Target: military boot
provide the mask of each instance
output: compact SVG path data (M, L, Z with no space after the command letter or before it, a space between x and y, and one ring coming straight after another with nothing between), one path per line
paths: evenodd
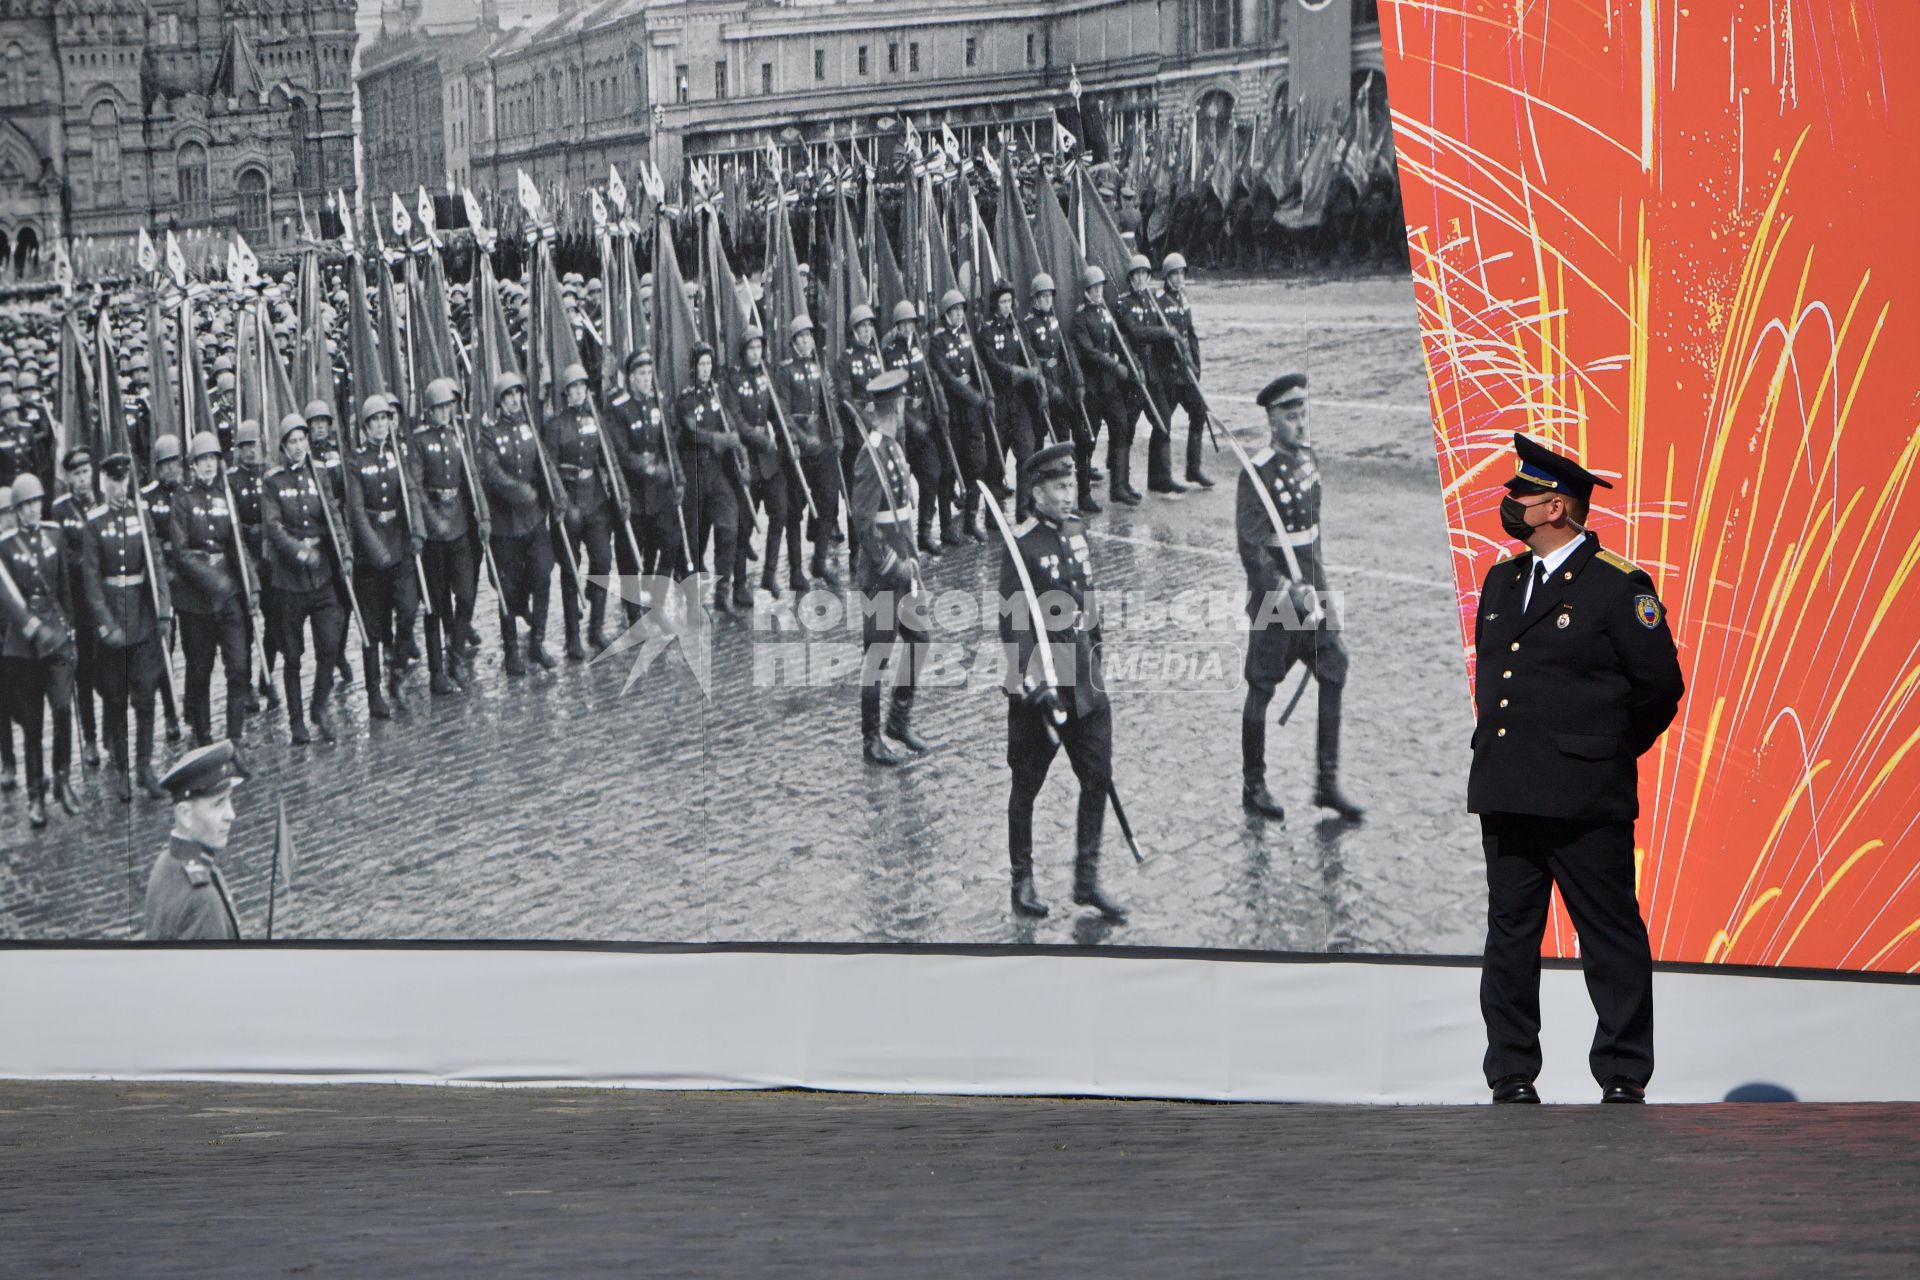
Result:
M939 517L942 534L941 541L944 546L955 547L962 545L965 539L961 529L955 519L955 508L951 495L946 486L942 486L938 499Z
M580 620L576 615L567 620L565 628L565 654L568 660L574 662L584 661L587 655L581 636Z
M1094 908L1103 919L1111 923L1124 924L1128 918L1126 910L1106 896L1098 885L1097 872L1099 849L1096 843L1092 848L1082 848L1076 856L1072 899L1075 904Z
M1015 915L1033 918L1046 918L1050 910L1038 897L1034 887L1032 863L1032 797L1016 796L1009 804L1009 853L1011 869L1011 905Z
M386 720L391 718L391 710L383 694L379 677L378 646L364 646L362 650L363 662L362 668L366 676L366 691L369 714L374 719Z
M810 567L812 575L831 588L838 588L841 584L841 580L831 563L823 547L816 547Z
M335 731L323 701L315 699L309 709L310 717L314 730L322 740L330 742L335 741L336 737Z
M529 662L536 664L544 670L551 671L557 667L558 663L544 647L542 641L544 637L530 629L526 644L526 657Z
M937 559L942 553L941 547L931 536L931 529L934 512L933 504L923 501L917 514L917 547L924 556Z
M44 828L48 823L44 792L37 784L29 793L27 811L30 826L35 829Z
M881 732L880 689L868 684L861 689L861 722L864 758L868 764L880 766L894 766L900 764L900 757L887 745Z
M923 754L930 750L929 744L914 733L910 725L913 694L912 688L896 688L893 693L888 710L885 733L915 754Z
M159 785L151 765L154 749L154 718L152 709L148 708L144 714L136 714L136 749L134 773L135 783L148 798L163 799L169 795Z
M1242 719L1243 791L1243 807L1249 812L1261 817L1282 821L1286 818L1284 808L1267 790L1264 777L1266 728L1264 720Z
M500 623L503 658L503 668L507 676L515 678L524 677L527 672L522 653L515 620L509 616L503 616Z
M407 703L403 688L403 682L407 669L406 662L389 666L386 678L386 690L389 703L394 711L408 711Z
M1319 704L1316 749L1316 785L1314 795L1314 805L1335 811L1344 821L1357 822L1364 817L1364 809L1343 794L1338 784L1339 741L1343 685L1322 683L1319 687Z
M54 776L53 793L62 810L70 816L77 816L80 810L80 803L77 793L72 789L68 772L57 772Z

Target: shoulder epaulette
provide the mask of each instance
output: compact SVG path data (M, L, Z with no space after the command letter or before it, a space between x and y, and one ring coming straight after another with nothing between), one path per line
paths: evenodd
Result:
M1644 571L1627 559L1609 551L1603 549L1596 552L1595 559L1603 562L1626 574L1643 573Z
M1513 564L1525 559L1530 558L1533 553L1529 550L1524 550L1497 563L1496 567Z
M1275 456L1273 448L1267 447L1251 457L1251 461L1255 467L1264 465Z
M1013 532L1016 539L1022 538L1040 526L1037 519L1030 516L1014 528Z
M188 883L195 887L203 887L211 883L211 873L207 866L197 859L190 859L183 863L183 870Z
M869 431L867 441L870 447L876 450L880 448L885 438L882 432L877 429Z
M103 515L109 511L108 503L102 502L87 510L86 515L87 520L91 520Z

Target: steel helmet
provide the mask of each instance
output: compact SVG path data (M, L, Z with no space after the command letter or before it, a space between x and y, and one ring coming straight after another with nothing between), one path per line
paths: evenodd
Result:
M299 431L305 434L310 434L307 419L296 413L288 412L281 420L279 428L283 442L286 436L294 431Z
M790 339L806 334L812 334L814 326L809 316L802 314L794 317L790 323L789 328Z
M426 389L427 404L432 407L456 402L457 390L452 380L445 378L436 378L429 382Z
M764 332L756 326L750 326L743 332L740 343L740 349L743 355L748 345L756 341L764 342Z
M360 420L364 423L381 414L386 414L394 412L393 402L383 394L377 392L369 395L363 401Z
M322 399L316 399L309 402L304 408L304 417L308 420L325 417L330 420L334 417L334 410L328 402Z
M223 392L233 391L235 385L235 378L233 372L223 371L216 375L215 382L216 390ZM23 381L22 386L30 385Z
M21 473L12 483L10 507L16 507L45 499L43 483L35 473L29 471Z
M157 465L161 462L180 459L181 454L181 443L177 435L168 433L157 437L152 448L152 462Z
M849 317L850 328L855 327L864 322L870 322L874 320L875 316L872 308L865 304L855 305Z
M251 444L257 445L260 441L261 435L259 423L252 419L246 419L239 424L235 432L235 440L236 448L242 445ZM288 418L299 418L294 414L288 414ZM300 420L304 426L304 419Z
M965 306L967 301L965 294L957 289L949 289L942 297L940 303L941 312L944 314L956 306Z
M1187 269L1187 263L1184 257L1178 251L1167 255L1163 261L1162 268L1163 275L1175 271L1183 271Z
M1106 274L1101 266L1092 265L1087 268L1084 277L1084 287L1088 289L1096 289L1106 284Z
M519 373L509 371L501 374L494 379L492 386L493 399L497 402L510 390L525 390L525 382Z
M583 365L577 362L570 364L563 369L560 380L563 388L578 382L589 382L589 376Z
M1127 271L1130 279L1135 273L1143 271L1151 273L1152 266L1149 258L1142 254L1135 254L1130 257Z
M217 435L207 430L194 434L190 443L189 458L196 461L203 456L221 454L221 449Z
M894 305L892 312L892 323L896 325L918 319L918 312L914 302L903 299Z
M1044 292L1056 292L1053 278L1047 273L1041 272L1033 277L1030 287L1030 294L1038 294Z

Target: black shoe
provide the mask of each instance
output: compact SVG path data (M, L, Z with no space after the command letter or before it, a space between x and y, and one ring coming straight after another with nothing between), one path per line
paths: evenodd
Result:
M921 533L918 538L916 545L922 554L930 558L938 558L942 553L940 546L926 533Z
M137 771L137 782L142 792L150 799L168 799L170 794L161 788L150 767L143 764Z
M507 676L514 678L524 677L528 672L519 649L517 645L503 650L503 668Z
M1159 484L1149 483L1149 491L1166 495L1176 495L1187 492L1186 486L1170 479Z
M386 720L391 718L391 710L387 701L383 695L377 680L370 680L367 686L367 699L369 715L375 719Z
M1096 483L1106 478L1106 473L1100 468L1089 463L1087 470L1090 480Z
M123 804L130 804L132 797L129 775L125 769L116 766L110 770L109 791Z
M1078 511L1083 514L1101 514L1105 508L1089 493L1079 499L1077 505Z
M450 696L456 692L454 685L449 679L445 672L432 674L429 685L431 696Z
M328 715L323 707L315 707L312 712L312 724L315 732L323 739L330 742L335 741L336 735Z
M796 598L803 595L812 590L813 585L806 575L796 568L790 575L788 585L790 590L795 594Z
M577 632L568 634L565 645L565 654L568 660L574 662L585 661L587 653Z
M557 661L546 651L538 638L529 635L526 645L526 656L529 661L538 665L544 670L551 671L557 667Z
M958 524L947 523L943 528L941 539L941 544L946 547L958 547L963 545L966 540Z
M402 686L403 672L397 670L390 673L386 685L387 698L392 709L397 712L407 712L409 708Z
M711 603L711 611L716 618L731 616L734 612L730 593L725 583L717 584Z
M261 686L261 694L264 699L264 705L269 710L277 708L280 704L280 699L277 690L273 684L263 679Z
M896 766L902 762L899 755L892 750L880 736L865 738L863 753L864 759L868 764L880 766Z
M478 651L481 646L481 639L476 629L469 624L465 629L461 641L462 645L471 651Z
M183 735L181 727L177 720L169 720L165 726L165 740L170 744L176 744L181 741Z
M1130 506L1138 505L1139 498L1126 489L1110 489L1109 496L1109 503Z
M1336 782L1329 780L1323 780L1317 785L1313 799L1317 807L1334 810L1343 819L1349 821L1360 821L1364 816L1364 809L1346 797L1340 790Z
M754 594L743 579L735 582L732 595L733 604L737 610L751 613L754 602Z
M1523 1076L1507 1076L1491 1085L1493 1104L1539 1104L1541 1100L1533 1083Z
M823 558L816 558L812 566L812 574L831 588L838 588L841 584L841 580L831 564Z
M610 642L602 627L594 627L589 631L588 642L596 656L603 653L610 647Z
M343 661L336 669L336 688L344 690L351 687L354 681L354 674L350 665Z
M36 794L29 798L27 808L28 818L30 826L35 829L44 828L47 824L47 818L44 797Z
M56 774L53 785L53 794L63 811L70 816L77 816L80 810L80 802L70 783L68 776L64 774Z
M1095 883L1076 887L1073 894L1073 902L1077 905L1093 907L1103 919L1112 923L1126 923L1128 918L1126 911L1116 903L1106 897Z
M781 593L776 578L770 571L762 575L760 586L762 590L766 591L772 599L780 599Z
M1036 895L1030 875L1014 877L1011 893L1012 910L1018 915L1035 918L1045 918L1050 914L1049 909Z
M257 715L261 709L261 703L257 695L250 690L246 695L243 702L243 710L246 715Z
M1604 1104L1645 1104L1645 1087L1623 1079L1616 1079L1605 1085L1600 1101Z
M1137 505L1143 501L1145 496L1142 492L1128 485L1125 490L1128 502L1133 505Z
M1243 786L1243 808L1261 817L1284 822L1285 812L1284 807L1271 794L1263 784L1256 786Z
M1189 468L1186 474L1186 481L1191 485L1207 489L1214 488L1214 482L1196 467Z
M892 713L887 716L885 735L900 743L914 754L924 754L930 750L929 744L912 731L909 718L906 714Z
M312 739L307 725L303 720L294 720L289 727L289 738L292 745L308 745Z

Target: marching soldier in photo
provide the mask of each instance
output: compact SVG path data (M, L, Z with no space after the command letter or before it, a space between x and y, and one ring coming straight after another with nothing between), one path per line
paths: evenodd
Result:
M584 546L587 558L588 637L596 654L609 647L604 625L609 592L592 578L604 581L613 565L613 526L618 517L613 486L601 440L601 426L591 400L592 377L584 363L566 365L561 375L565 407L543 423L546 445L567 500L564 545L555 548L556 557L565 556L578 563L578 548ZM581 635L580 593L570 589L562 591L567 659L581 662L587 656Z
M83 445L69 448L62 464L64 491L54 500L50 518L60 531L69 581L69 597L77 611L84 608L86 594L83 579L85 531L88 514L97 504L92 451ZM81 758L89 769L99 764L94 677L95 630L80 613L71 614L76 654L74 682L82 739Z
M869 389L872 379L884 371L884 364L877 344L874 314L870 306L858 303L849 314L849 329L852 340L841 353L835 372L835 395L850 402L862 414L871 415L872 399ZM855 465L862 451L866 429L849 422L842 446L841 460L845 477L845 491L851 496ZM857 576L858 538L849 545L849 575Z
M793 354L778 369L778 384L800 457L800 466L813 498L816 514L808 521L807 534L813 546L809 567L812 576L835 588L841 584L832 564L832 539L840 517L840 495L844 482L840 468L841 440L837 414L830 410L827 399L830 392L816 352L815 331L809 315L797 315L790 323L789 335Z
M1320 535L1321 479L1308 431L1307 376L1292 372L1272 380L1256 399L1269 418L1270 446L1252 457L1252 473L1242 473L1236 496L1236 526L1239 554L1247 575L1249 634L1244 670L1248 685L1242 716L1243 806L1256 816L1284 819L1284 808L1268 791L1265 780L1267 711L1276 689L1298 661L1313 675L1318 692L1315 805L1333 810L1348 822L1362 818L1365 811L1342 793L1338 778L1341 706L1349 659L1328 589ZM1254 484L1263 486L1272 504L1271 512Z
M363 674L370 716L387 720L395 707L406 709L401 684L408 666L402 638L411 633L419 605L419 572L415 559L424 543L424 532L414 526L412 514L421 505L407 487L409 478L393 434L398 420L392 401L377 391L364 399L362 409L363 446L350 457L345 467L347 522L352 534L354 592L367 633L363 639ZM386 693L380 688L384 669Z
M351 546L338 540L346 535L330 484L308 454L308 421L289 414L282 423L280 446L283 465L266 474L261 489L262 528L266 551L266 577L272 584L277 607L278 644L291 743L301 745L312 741L303 708L310 708L314 730L330 742L335 735L325 707L335 678L332 657L341 651L346 622L343 583L353 572ZM311 630L315 671L311 701L303 700L301 670L307 631Z
M41 524L45 493L39 477L30 471L14 479L9 500L16 528L0 537L0 565L7 577L0 585L9 616L0 644L6 687L0 688L10 719L22 728L29 824L36 829L47 825L46 801L49 784L43 754L43 732L49 707L53 717L53 796L69 815L78 814L79 804L69 782L72 746L71 710L76 655L72 637L74 613L63 536Z
M934 420L929 365L918 338L919 315L914 303L904 299L894 305L893 326L882 346L882 363L888 369L903 371L908 377L905 405L905 447L919 491L917 546L924 557L935 558L942 554L942 545L959 545L962 539L954 523L950 476L946 461L947 442ZM937 542L931 534L936 508L943 533Z
M18 476L32 471L33 455L33 444L27 428L20 418L20 401L13 391L0 392L0 483L9 484Z
M309 456L316 470L328 483L331 502L336 513L344 510L346 500L345 463L336 427L333 405L323 399L314 399L307 404L303 413L308 428ZM353 683L353 674L345 648L346 632L342 629L340 649L331 661L341 688L347 688ZM347 580L343 576L335 583L343 617L351 608L347 595ZM345 379L344 369L340 378Z
M1480 816L1490 899L1480 1002L1489 1040L1483 1068L1496 1103L1538 1103L1533 1081L1541 1068L1540 952L1552 891L1557 886L1579 936L1581 958L1598 1025L1588 1059L1606 1103L1641 1103L1653 1069L1652 956L1636 895L1634 824L1639 812L1637 762L1673 722L1685 685L1667 615L1650 574L1602 547L1587 526L1592 489L1612 486L1570 459L1516 433L1517 468L1499 508L1502 529L1528 550L1494 565L1483 580L1475 621L1477 723L1472 738L1467 808Z
M196 748L214 742L211 723L210 688L216 652L222 663L225 683L225 738L237 747L243 737L245 706L251 681L247 629L251 603L244 597L238 526L219 473L222 464L218 439L212 432L200 432L190 444L192 479L178 491L169 529L173 563L173 596L186 662L185 698L187 719Z
M548 497L542 481L538 439L527 418L525 381L517 372L504 372L493 381L494 412L485 418L474 448L490 508L492 549L502 600L501 634L504 670L509 677L525 676L529 660L550 671L557 665L543 646L554 565L554 540L549 529ZM516 618L525 618L530 629L523 652L517 633Z
M619 426L617 451L628 474L630 492L634 495L634 526L642 564L629 567L624 539L616 543L623 572L648 576L647 608L657 611L662 608L664 593L659 579L670 576L678 583L692 570L681 534L683 505L687 497L686 484L668 437L669 423L654 378L654 358L644 346L629 354L625 363L626 387L609 406L610 415ZM626 611L630 625L640 620L640 604L629 600Z
M1062 442L1033 454L1018 482L1029 491L1031 517L1013 529L1013 543L1005 549L999 577L1001 639L1007 658L1008 730L1007 762L1011 771L1008 819L1012 909L1021 916L1045 917L1049 910L1035 892L1033 877L1033 809L1057 750L1064 746L1079 785L1072 901L1090 907L1111 923L1125 923L1126 912L1103 893L1098 884L1098 868L1111 775L1112 743L1111 711L1100 668L1101 637L1088 540L1074 509L1081 486L1074 473L1074 445ZM1047 660L1042 660L1040 634L1044 629Z
M160 781L173 802L174 822L166 848L159 854L151 871L144 901L143 930L145 941L238 941L241 937L235 906L218 861L225 852L235 814L231 790L240 783L240 772L232 744L222 741L187 752Z
M931 339L931 366L940 379L948 411L947 429L961 473L956 479L964 495L959 502L965 514L961 532L977 544L986 540L980 521L980 494L977 483L984 478L997 495L1005 490L1003 477L993 473L987 462L994 450L990 443L992 397L967 321L967 299L959 289L950 289L942 296L942 321Z
M1128 410L1133 425L1146 413L1148 398L1159 412L1157 426L1152 421L1148 453L1148 492L1167 494L1186 493L1186 486L1175 479L1172 471L1170 425L1162 404L1168 402L1166 390L1168 362L1178 361L1172 346L1178 338L1165 321L1152 286L1153 274L1150 260L1139 253L1130 258L1128 268L1128 290L1122 297L1116 312L1121 329L1143 367L1149 386L1135 390L1139 398Z
M742 443L740 436L729 430L723 403L723 391L715 376L715 356L711 347L699 343L692 354L692 382L681 391L674 410L679 439L692 445L683 457L690 467L688 527L690 536L702 547L712 533L714 585L713 612L720 617L731 613L736 604L751 608L752 596L744 581L744 559L740 554L739 530L742 500L734 473Z
M761 329L749 327L742 340L740 364L731 371L728 392L735 419L750 451L752 492L767 517L767 544L760 585L774 598L780 597L777 564L783 541L788 555L789 585L797 596L810 588L804 568L802 537L805 505L793 469L796 464L776 432L773 381L764 359L765 342ZM743 552L752 525L743 521L740 540ZM744 553L740 556L739 577L745 579Z
M1105 300L1106 273L1098 265L1086 268L1084 302L1072 320L1073 345L1085 380L1084 409L1096 433L1104 423L1108 434L1108 483L1111 502L1136 506L1144 496L1130 486L1130 457L1133 423L1137 415L1138 386L1122 347L1120 329Z
M261 463L261 425L253 419L245 419L235 430L234 462L229 471L229 484L258 597L256 609L247 612L244 619L248 630L248 646L251 651L253 628L259 627L264 669L254 674L255 685L248 700L248 712L257 711L262 698L268 707L278 707L280 696L273 679L273 668L278 652L276 591L266 570L261 509L263 470ZM289 420L305 421L299 414L288 414L282 421L282 430Z
M1091 458L1094 443L1078 406L1084 393L1081 374L1054 308L1056 286L1051 276L1041 272L1032 280L1030 312L1023 322L1028 348L1044 377L1040 388L1056 431L1065 429L1075 449L1078 511L1095 515L1103 509L1091 493Z
M900 442L908 377L899 369L878 373L868 385L873 410L867 415L861 450L855 462L850 514L858 549L856 585L864 597L862 618L861 721L864 760L873 765L896 766L902 759L884 740L890 737L917 755L930 749L911 729L910 719L916 684L929 642L924 611L926 605L914 537L914 510L910 468ZM891 668L892 692L883 729L881 713L882 686ZM897 641L904 653L896 666L891 658Z
M1173 331L1174 342L1162 344L1161 417L1171 427L1171 410L1176 404L1186 412L1188 423L1185 478L1189 484L1211 489L1213 481L1201 471L1202 446L1206 430L1207 412L1197 381L1202 372L1200 345L1185 291L1186 260L1177 252L1166 256L1162 271L1165 286L1157 300L1165 325Z
M458 391L450 379L433 379L426 388L427 415L415 425L412 449L404 456L413 485L422 500L418 509L424 540L420 556L430 606L425 626L431 695L446 696L469 687L471 675L461 637L473 611L477 581L470 510L478 511L479 495L471 491L454 422Z
M154 745L154 695L164 678L164 658L153 571L164 573L164 549L156 536L150 541L133 498L132 459L127 453L115 452L101 462L101 485L105 501L88 516L83 564L88 616L97 634L96 677L103 706L102 729L111 766L111 788L124 803L131 800L127 735L128 708L131 703L135 727L134 757L131 772L145 794L156 799L163 796L151 768Z
M1019 319L1014 315L1015 295L1012 284L997 280L991 288L989 304L992 313L979 332L979 347L994 392L1001 447L1012 452L1016 475L1034 451L1039 436L1044 432L1044 417L1037 417L1029 406L1045 398L1045 388L1039 373L1026 364ZM1004 473L1005 457L988 459L988 469L996 478ZM1016 490L1016 519L1025 519L1026 493Z
M164 553L160 572L167 573L171 584L172 557L170 523L175 496L183 480L182 445L177 435L167 434L155 438L152 454L153 478L140 491L158 548ZM162 681L159 690L167 743L178 742L182 735L173 688L170 681ZM170 649L171 641L169 637L166 643Z

